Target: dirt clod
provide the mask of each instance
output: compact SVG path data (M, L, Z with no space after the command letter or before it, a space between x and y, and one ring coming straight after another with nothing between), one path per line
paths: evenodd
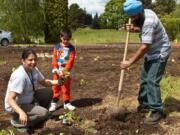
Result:
M113 106L115 107L108 107L106 111L106 113L108 117L108 118L120 121L125 121L126 117L128 114L129 113L126 108L121 107L117 107Z

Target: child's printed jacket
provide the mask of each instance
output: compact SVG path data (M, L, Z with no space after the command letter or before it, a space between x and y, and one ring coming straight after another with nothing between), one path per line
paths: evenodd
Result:
M74 63L75 55L75 50L74 46L70 44L69 46L63 47L62 48L61 44L56 44L53 50L53 54L52 65L53 70L56 69L60 70L58 71L63 71L64 67L67 71L71 71L72 68Z

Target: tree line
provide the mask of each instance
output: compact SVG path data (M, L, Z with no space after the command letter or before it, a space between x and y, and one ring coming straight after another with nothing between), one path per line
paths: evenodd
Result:
M111 0L106 4L104 13L99 16L97 13L93 16L84 9L80 8L78 4L73 4L68 7L68 0L0 0L0 29L6 29L13 32L13 37L15 42L28 43L32 42L33 40L38 38L44 36L45 42L48 43L53 43L58 41L58 34L61 27L67 26L74 30L79 28L90 27L96 29L118 29L122 27L128 18L124 13L122 8L124 0ZM176 0L158 0L154 3L150 0L142 0L145 8L149 8L154 10L158 15L163 17L167 15L171 15L171 13L175 10L176 4Z

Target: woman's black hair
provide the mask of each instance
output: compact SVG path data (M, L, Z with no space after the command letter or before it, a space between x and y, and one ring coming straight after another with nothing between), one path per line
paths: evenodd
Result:
M35 51L31 48L28 48L24 50L23 50L21 59L22 58L23 60L27 59L30 54L36 55L34 56L37 57L37 55Z
M60 32L60 37L65 37L71 39L72 35L72 33L70 29L66 27L65 27L61 29Z

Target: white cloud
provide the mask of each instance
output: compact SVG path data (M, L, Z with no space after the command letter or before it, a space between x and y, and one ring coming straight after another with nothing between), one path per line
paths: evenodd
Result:
M72 3L77 3L82 9L86 9L87 12L94 15L94 14L99 13L97 14L101 14L105 11L104 10L106 3L110 0L69 0L69 5L74 4Z

